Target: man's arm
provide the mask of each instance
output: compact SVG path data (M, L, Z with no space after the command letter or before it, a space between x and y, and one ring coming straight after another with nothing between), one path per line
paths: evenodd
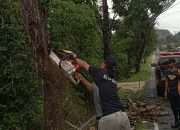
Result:
M82 68L84 68L87 72L88 70L88 72L94 80L99 80L97 79L102 78L102 75L99 73L101 72L99 68L92 66L91 66L85 61L78 58L76 58L76 61L78 65Z
M79 73L76 73L75 76L86 88L88 91L92 92L94 87L92 83L91 83Z
M77 58L76 59L77 64L79 64L79 66L83 68L87 71L89 70L90 65L85 61L81 59Z

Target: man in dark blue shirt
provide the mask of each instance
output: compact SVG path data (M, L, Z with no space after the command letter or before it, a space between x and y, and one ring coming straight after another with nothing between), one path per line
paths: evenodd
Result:
M101 109L102 109L102 117L100 118L98 126L99 130L130 130L130 125L129 120L126 113L124 112L123 111L123 107L121 103L117 93L118 89L117 87L117 83L114 78L115 78L115 70L116 64L114 58L111 56L110 56L106 58L105 62L102 63L99 68L89 65L88 63L82 60L77 58L76 60L79 65L86 70L87 70L92 77L98 89L99 96ZM83 76L77 76L82 83L89 86L88 88L93 88L93 85L91 85L86 81L81 77Z

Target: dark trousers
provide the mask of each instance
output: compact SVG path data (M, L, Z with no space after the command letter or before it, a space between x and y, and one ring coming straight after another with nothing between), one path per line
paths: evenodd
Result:
M180 122L180 95L176 92L170 92L169 94L169 98L171 106L171 108L173 112L175 120L175 122Z

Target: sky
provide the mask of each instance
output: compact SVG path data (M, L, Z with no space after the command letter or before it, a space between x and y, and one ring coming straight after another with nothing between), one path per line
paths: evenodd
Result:
M180 0L176 0L175 3L173 3L169 9L163 13L157 18L155 27L161 29L167 29L171 31L171 33L176 34L174 33L180 32Z
M176 34L178 32L180 32L180 0L176 0L167 11L164 12L157 18L155 28L162 29L168 29L171 33ZM108 4L110 9L112 8L112 0L108 0ZM114 16L113 15L112 10L110 10L110 17Z

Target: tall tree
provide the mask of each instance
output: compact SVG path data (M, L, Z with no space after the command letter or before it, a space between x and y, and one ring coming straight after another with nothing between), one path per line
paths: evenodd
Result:
M150 47L148 46L153 46L152 44L153 39L154 27L156 20L156 18L174 2L174 0L148 0L150 1L144 0L131 0L133 1L126 0L122 1L118 0L113 0L114 4L113 8L116 13L118 13L119 16L124 18L123 23L126 27L126 32L127 36L132 38L133 42L130 42L129 50L128 48L127 50L129 54L128 56L132 59L136 59L133 62L137 73L140 69L140 64L144 56L147 51L145 50ZM132 48L136 49L136 51L132 51Z
M30 44L34 54L34 61L36 62L39 73L43 79L44 101L44 130L63 130L63 121L64 121L62 109L63 97L63 90L66 83L65 81L66 81L59 67L52 63L52 62L48 57L48 53L49 39L47 27L47 9L45 8L45 3L43 3L44 6L41 6L40 0L21 0L22 10L23 19L24 23L24 26L27 33L28 40Z
M19 0L8 0L6 1L0 0L0 58L0 72L1 70L0 77L0 130L13 130L17 129L26 130L40 130L40 121L42 109L41 108L42 101L39 91L39 83L37 77L33 71L32 62L32 57L31 52L24 40L24 33L22 29L22 25L20 23L19 4Z
M104 60L110 53L111 55L111 44L112 40L111 42L112 35L111 30L112 32L110 25L110 20L109 16L108 7L107 0L102 0L103 18L102 16L102 30L103 36L102 36L104 48Z

